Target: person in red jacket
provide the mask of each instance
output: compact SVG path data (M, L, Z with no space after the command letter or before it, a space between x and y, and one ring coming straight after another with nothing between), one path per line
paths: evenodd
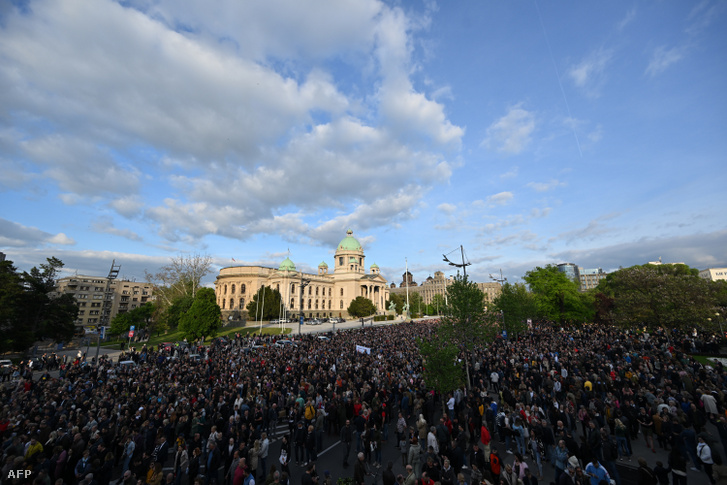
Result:
M493 483L499 483L499 479L501 472L501 463L500 459L498 455L498 451L496 447L493 447L490 456L490 469L493 476Z

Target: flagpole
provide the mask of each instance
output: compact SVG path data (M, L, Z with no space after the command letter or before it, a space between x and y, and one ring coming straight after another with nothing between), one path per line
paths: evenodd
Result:
M407 318L410 318L410 313L411 315L409 304L409 282L408 261L406 257L405 258L405 276L406 282L405 280L406 292L406 300Z

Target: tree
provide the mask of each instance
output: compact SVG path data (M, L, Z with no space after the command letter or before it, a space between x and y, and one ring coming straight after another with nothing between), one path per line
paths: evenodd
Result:
M376 312L376 308L372 301L362 296L358 296L351 302L347 310L348 314L353 317L357 318L370 316Z
M0 352L6 352L16 350L23 350L29 347L35 339L31 327L18 324L23 296L22 280L12 262L7 260L0 262L0 331L4 337L0 341Z
M280 318L280 313L282 297L278 290L263 285L253 296L253 297L248 303L246 308L250 319L261 320L268 320Z
M444 309L446 304L444 295L439 294L435 294L432 299L432 303L430 305L431 309L430 310L430 314L440 314Z
M579 292L579 284L571 280L554 265L549 265L544 268L538 267L531 271L527 272L524 278L534 296L537 310L541 317L558 322L562 324L567 322L576 323L581 323L592 320L593 314L593 306L589 304L589 297Z
M425 306L421 294L418 292L409 292L409 307L410 313L415 314L421 314L422 307Z
M717 292L718 286L698 276L698 272L685 265L651 265L647 264L618 270L608 275L599 285L596 290L604 295L601 299L612 299L612 304L608 315L614 324L627 327L642 326L653 329L657 328L690 330L695 327L703 327L714 315L717 304Z
M137 329L143 329L148 327L152 319L155 309L153 302L148 302L127 312L117 314L111 322L111 333L117 335L124 333L129 331L131 326L133 326Z
M194 254L189 256L179 255L170 259L170 264L161 267L157 273L152 274L145 270L145 275L148 281L156 285L155 293L163 308L170 306L175 300L181 297L188 296L195 298L197 292L201 287L201 280L209 273L212 259L209 255Z
M439 333L440 325L428 339L418 338L418 347L423 359L423 374L426 385L444 396L462 386L464 382L464 375L462 362L458 357L460 352L459 348L444 335Z
M442 323L438 331L442 333L442 338L447 339L457 346L464 355L465 367L467 378L468 388L470 381L469 365L473 355L473 351L476 347L485 345L493 339L497 331L497 324L493 316L485 311L485 295L474 282L470 282L467 277L457 275L452 284L447 287L448 306L441 320Z
M396 306L396 313L399 314L403 313L404 306L406 302L403 296L397 293L389 293L389 300L386 304L386 308L388 309L390 305L390 302L394 302Z
M534 297L527 289L524 284L518 283L514 284L506 283L502 286L500 294L495 299L493 303L494 308L502 315L504 328L508 333L517 335L527 329L527 319L536 317L537 313L537 309Z
M179 325L179 329L185 338L192 341L201 338L216 335L216 331L221 327L221 310L216 301L214 290L210 288L201 288L197 291L193 302L188 311L181 316Z
M182 315L188 311L194 301L194 298L188 295L184 295L172 300L171 304L161 311L161 315L158 319L160 323L163 323L166 328L177 328ZM156 311L160 311L158 307Z

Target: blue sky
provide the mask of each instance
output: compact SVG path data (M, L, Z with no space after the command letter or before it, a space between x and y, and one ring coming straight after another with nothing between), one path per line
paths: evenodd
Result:
M300 269L313 270L322 260L331 263L334 249L349 227L363 244L369 265L377 262L388 281L400 282L406 260L417 282L438 270L453 273L441 258L463 245L473 279L483 282L500 270L512 282L537 265L565 262L611 270L660 258L701 268L727 266L727 163L727 2L687 2L467 2L336 0L270 0L265 2L166 0L85 0L0 2L0 250L24 270L54 255L65 261L67 273L106 274L114 258L124 277L141 279L178 254L209 254L214 260L213 280L218 268L236 263L276 266L288 253Z

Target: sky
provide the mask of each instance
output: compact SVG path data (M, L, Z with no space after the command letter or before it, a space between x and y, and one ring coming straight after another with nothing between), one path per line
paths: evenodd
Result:
M211 284L221 266L259 264L276 268L288 254L300 270L313 272L322 260L332 266L335 247L350 228L364 247L367 266L377 263L386 279L400 284L406 266L420 283L436 271L457 272L442 257L461 263L462 246L470 279L489 282L494 274L517 282L534 267L567 262L608 271L650 261L681 262L700 269L727 266L727 3L722 1L614 2L542 1L219 0L212 2L185 0L31 0L0 2L0 249L23 271L54 255L64 262L63 274L107 275L113 261L121 267L120 277L140 280L177 256L210 255L214 264L204 283Z

